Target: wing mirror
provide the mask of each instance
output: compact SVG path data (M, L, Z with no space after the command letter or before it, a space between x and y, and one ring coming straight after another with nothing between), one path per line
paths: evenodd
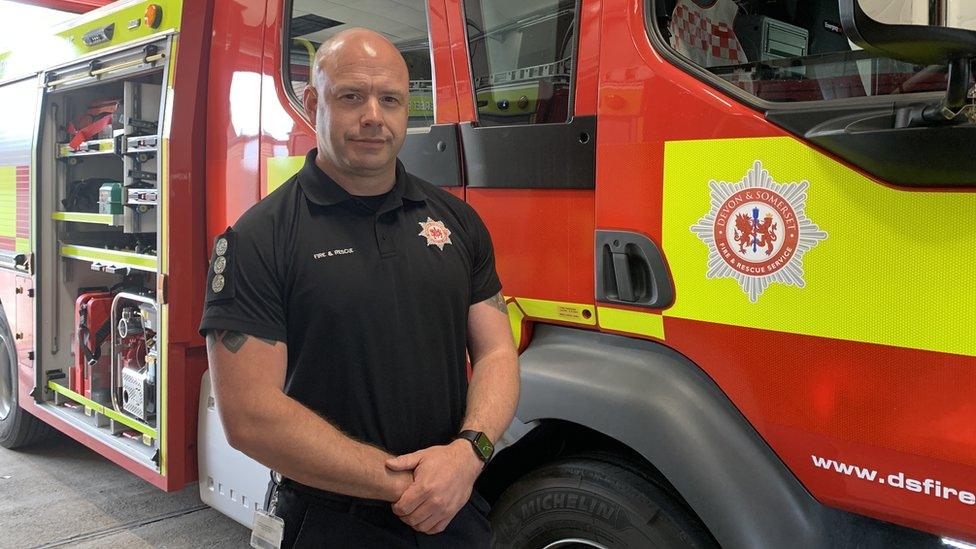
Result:
M838 0L841 23L849 39L862 48L879 55L917 64L948 64L948 89L945 97L937 103L909 107L898 115L897 127L926 126L970 122L976 122L976 108L969 94L971 78L976 69L976 32L957 28L915 25L884 24L868 16L861 7L860 0Z

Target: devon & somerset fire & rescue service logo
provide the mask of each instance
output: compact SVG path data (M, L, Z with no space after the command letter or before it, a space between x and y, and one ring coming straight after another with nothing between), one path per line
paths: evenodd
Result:
M772 282L800 287L804 286L802 258L805 253L828 236L804 214L809 182L805 180L784 184L776 183L758 159L752 169L737 183L710 181L712 210L690 228L709 248L707 278L734 278L754 303Z
M451 231L446 227L442 221L436 221L428 216L426 222L418 222L422 229L418 236L426 237L428 246L436 245L442 252L446 244L452 244L450 239Z

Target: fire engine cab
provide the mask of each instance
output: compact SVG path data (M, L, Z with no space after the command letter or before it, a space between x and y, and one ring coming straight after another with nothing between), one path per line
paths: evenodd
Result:
M359 25L383 33L402 51L410 72L410 128L400 157L409 171L471 203L490 229L521 365L522 391L517 417L476 486L489 499L496 547L793 547L962 545L976 543L976 124L973 84L976 9L966 0L200 0L123 0L94 9L0 56L0 442L9 449L27 445L55 428L168 492L198 481L202 500L248 527L262 504L269 471L226 443L208 375L205 342L197 333L214 237L296 172L316 140L300 101L318 45L340 30ZM105 3L59 0L50 5Z

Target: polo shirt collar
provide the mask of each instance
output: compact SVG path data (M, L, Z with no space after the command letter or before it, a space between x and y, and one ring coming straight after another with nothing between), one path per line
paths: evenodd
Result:
M316 163L317 149L313 148L306 155L305 162L298 174L298 178L301 189L307 198L318 205L327 206L336 205L352 199L354 197L320 169ZM401 161L397 158L395 182L393 187L391 200L387 200L386 204L399 204L400 200L405 199L417 202L422 202L426 200L426 194L414 178L408 175Z

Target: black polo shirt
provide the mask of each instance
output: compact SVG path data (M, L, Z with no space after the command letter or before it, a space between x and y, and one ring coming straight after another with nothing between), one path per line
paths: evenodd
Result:
M356 439L379 446L395 455L449 442L462 426L467 394L466 351L468 307L500 292L490 235L474 209L455 196L407 173L398 161L394 188L377 207L350 195L315 165L316 149L311 150L301 171L242 215L234 227L217 237L208 277L208 290L200 331L233 330L261 338L283 341L289 346L285 392Z

